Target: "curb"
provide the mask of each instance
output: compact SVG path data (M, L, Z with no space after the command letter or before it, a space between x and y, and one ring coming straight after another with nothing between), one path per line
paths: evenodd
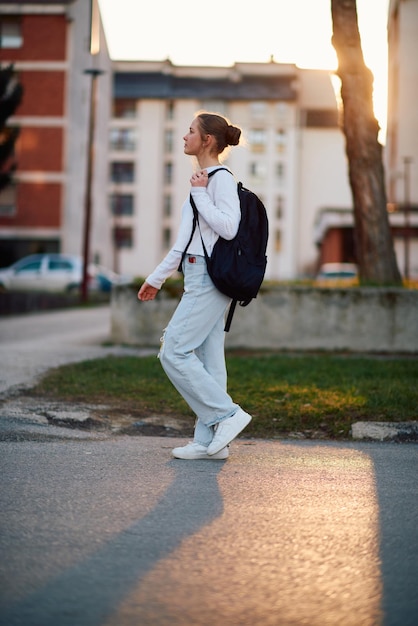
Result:
M385 441L400 442L418 442L418 421L410 422L357 422L352 424L351 434L353 439L358 440L369 440L385 442Z

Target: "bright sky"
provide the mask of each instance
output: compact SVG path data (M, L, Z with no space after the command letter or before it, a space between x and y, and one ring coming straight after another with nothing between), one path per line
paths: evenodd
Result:
M241 0L212 0L202 3L192 0L162 0L144 3L139 0L99 0L105 30L111 57L120 60L160 60L168 58L176 65L191 65L228 66L236 62L268 62L272 54L277 62L294 63L304 68L336 69L337 63L335 51L331 43L332 30L331 9L331 0L258 0L254 3L246 3ZM387 17L389 0L356 0L363 53L367 65L374 74L375 114L384 129L386 122L387 71Z

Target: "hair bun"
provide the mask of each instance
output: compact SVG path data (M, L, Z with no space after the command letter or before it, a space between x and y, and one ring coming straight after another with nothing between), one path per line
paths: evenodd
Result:
M241 129L237 127L229 124L226 130L226 141L227 145L238 145L241 134Z
M216 154L218 155L222 153L227 146L233 146L238 145L241 134L241 130L239 127L229 124L229 120L220 114L214 113L200 112L197 117L202 138L206 135L213 135L216 143Z

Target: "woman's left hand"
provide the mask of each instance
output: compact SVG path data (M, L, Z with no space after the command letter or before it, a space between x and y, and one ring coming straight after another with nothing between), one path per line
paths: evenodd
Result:
M138 292L138 299L142 301L147 301L155 299L156 296L158 292L158 289L150 285L146 282L145 281Z
M208 183L208 175L207 170L200 170L192 175L190 182L192 187L206 187Z

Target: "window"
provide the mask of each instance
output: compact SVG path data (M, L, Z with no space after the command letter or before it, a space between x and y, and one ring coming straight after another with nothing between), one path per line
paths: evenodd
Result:
M127 151L131 151L135 150L136 144L136 134L134 129L124 128L114 128L110 130L110 148L113 150Z
M162 235L163 237L163 249L169 249L171 244L171 229L169 228L164 228L163 231Z
M281 231L277 229L275 232L275 240L274 238L275 244L275 251L280 253L282 245L281 238L282 240Z
M8 217L16 215L16 189L15 185L8 185L6 188L0 191L0 216L4 217Z
M166 107L166 119L169 120L173 120L174 118L174 102L172 101L168 101Z
M134 182L135 172L134 163L130 162L112 162L111 165L111 170L110 174L112 182L119 183L130 183Z
M42 259L36 259L34 260L24 261L20 264L16 266L16 273L20 274L26 272L40 272L42 263Z
M164 136L164 149L166 153L172 153L173 151L173 131L171 130L166 130Z
M280 124L284 124L285 125L288 121L289 109L288 105L284 102L278 102L276 105L276 118Z
M23 39L21 29L21 24L20 19L12 16L2 16L0 23L0 48L9 48L16 49L22 47Z
M48 264L49 266L49 270L54 271L66 271L71 272L73 269L73 265L70 260L51 257Z
M280 127L280 129L276 131L276 144L277 152L281 153L285 152L287 141L286 133L284 129Z
M251 118L253 119L262 120L260 119L265 119L266 115L266 109L267 111L266 103L261 101L255 101L251 103L250 104L250 110Z
M122 248L133 248L133 233L132 228L126 227L115 227L113 230L114 241L115 247L119 249Z
M266 167L264 163L258 162L253 162L249 164L250 174L250 175L253 179L264 180L266 176Z
M285 167L283 162L279 162L276 166L276 175L279 180L279 181L283 181L285 177Z
M136 100L132 99L117 99L113 101L113 117L118 118L134 118L136 115Z
M324 109L309 109L304 111L304 126L311 128L334 128L338 127L338 111L332 109L328 110Z
M171 216L172 212L172 199L171 195L166 195L164 196L163 205L163 214L166 218L167 217Z
M281 219L283 218L284 200L283 196L279 196L277 197L276 206L276 217L277 219Z
M134 211L134 199L132 194L112 194L110 197L110 205L112 214L117 216L122 215L133 215Z
M222 115L227 116L227 105L226 101L222 100L203 100L201 108L205 111L209 111L218 113Z
M172 183L173 175L173 163L169 162L165 164L164 169L164 183L168 185Z
M249 143L252 151L257 152L264 152L266 147L267 138L266 135L266 131L263 129L254 129L249 131L248 136Z

